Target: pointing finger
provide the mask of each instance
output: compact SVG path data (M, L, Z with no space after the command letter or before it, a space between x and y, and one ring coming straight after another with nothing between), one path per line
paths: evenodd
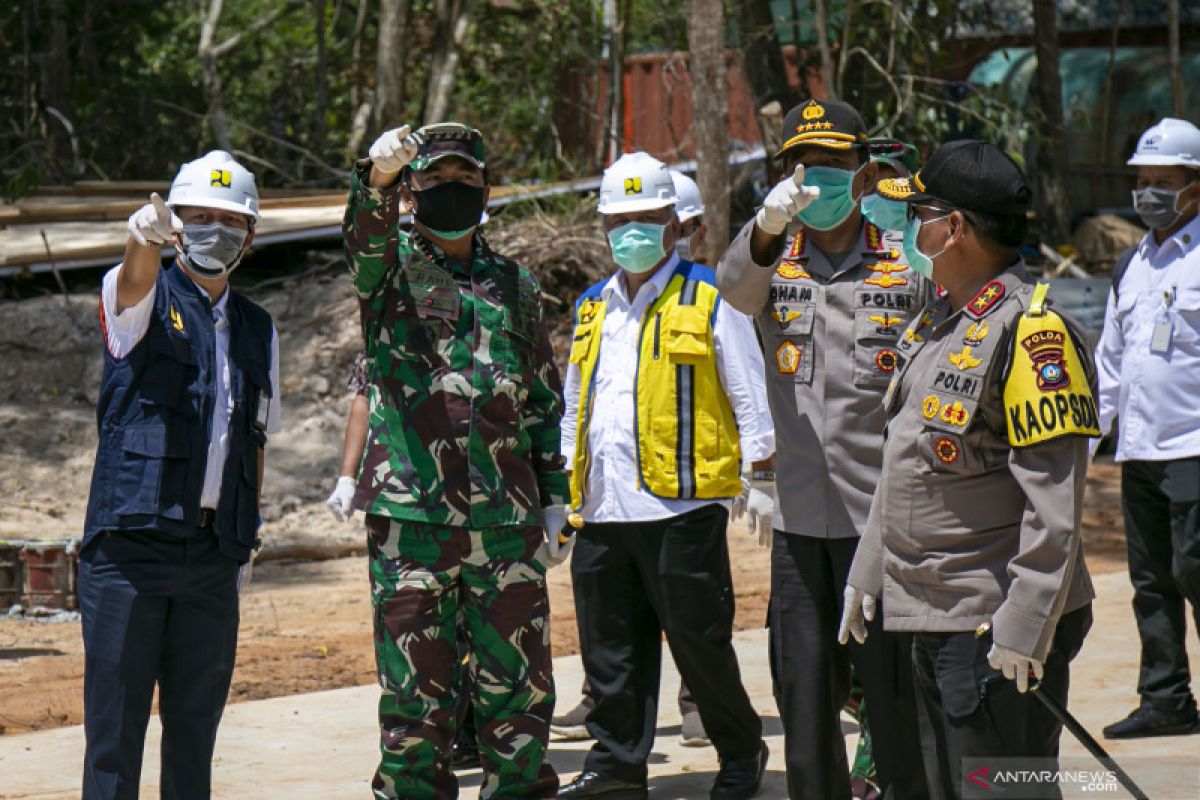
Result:
M798 187L803 185L803 183L805 172L804 164L797 164L793 173L792 178L793 183Z
M151 194L151 202L158 218L161 222L166 223L172 215L170 210L166 205L159 194L155 192Z

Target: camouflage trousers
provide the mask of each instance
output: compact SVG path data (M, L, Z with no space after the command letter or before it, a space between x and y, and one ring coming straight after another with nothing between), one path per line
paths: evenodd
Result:
M367 515L377 671L382 693L379 704L381 762L372 783L375 798L439 800L457 797L457 782L449 766L456 725L456 694L464 668L471 671L471 695L484 778L480 798L551 798L557 795L558 779L546 756L550 719L555 700L550 657L549 607L539 527L502 527L479 530L417 523ZM464 667L455 644L460 613L470 654Z

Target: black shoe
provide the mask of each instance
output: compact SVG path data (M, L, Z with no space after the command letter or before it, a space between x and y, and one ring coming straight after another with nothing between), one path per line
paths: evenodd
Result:
M745 800L754 796L758 793L769 755L767 744L763 741L759 753L751 757L722 761L719 773L714 781L710 794L711 800Z
M475 741L458 740L453 744L451 752L451 761L453 769L471 769L480 767L480 756L478 746Z
M1183 735L1200 732L1200 718L1194 710L1191 714L1173 714L1156 709L1152 706L1143 704L1124 719L1103 729L1104 738L1115 739Z
M591 798L598 797L607 800L646 800L649 791L644 783L630 783L602 775L594 771L589 770L583 772L570 783L559 790L558 798Z

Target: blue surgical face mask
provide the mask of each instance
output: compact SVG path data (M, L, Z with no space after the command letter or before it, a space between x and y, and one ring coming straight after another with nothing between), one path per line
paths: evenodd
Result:
M906 222L907 204L901 201L892 200L873 193L864 197L861 202L861 210L863 214L871 223L884 230L901 231L905 228Z
M630 222L611 230L607 234L614 260L622 268L632 273L644 273L649 271L662 261L666 254L663 244L663 234L667 225L638 222Z
M805 168L804 185L819 188L820 196L804 208L798 215L798 219L806 226L812 229L822 231L832 230L844 222L852 214L858 200L853 196L852 185L857 172L853 171L828 167L816 166Z
M921 227L924 223L914 215L906 221L903 232L903 242L902 247L909 266L914 272L928 279L932 279L933 273L933 260L944 252L945 248L932 255L927 255L920 250L917 241ZM945 219L947 215L924 221L929 223Z

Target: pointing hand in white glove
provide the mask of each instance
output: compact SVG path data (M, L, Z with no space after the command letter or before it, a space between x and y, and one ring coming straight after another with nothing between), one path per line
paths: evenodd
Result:
M756 216L756 224L764 233L774 236L782 234L790 222L808 205L819 197L820 191L817 187L804 186L804 165L797 165L793 175L786 177L769 192Z
M1015 680L1020 694L1028 691L1030 671L1039 681L1043 676L1044 670L1042 662L1030 657L1018 653L1006 647L993 643L987 655L989 664L992 668L1001 671L1006 679Z
M173 235L183 232L183 224L180 218L171 211L157 193L152 193L150 197L151 202L138 209L128 218L128 228L130 235L140 246L161 246L171 243Z
M344 523L349 521L354 511L352 503L356 490L356 482L354 478L347 476L339 476L334 490L326 502L334 516Z
M385 132L370 146L369 155L374 167L384 173L394 173L400 171L414 159L422 142L421 134L412 132L411 126L405 125Z
M543 508L543 527L544 535L547 546L547 565L552 568L565 562L571 553L575 542L574 529L567 527L567 520L566 509L562 506L556 505Z
M876 597L848 585L844 589L844 606L838 633L838 643L845 645L852 634L857 643L861 644L865 642L868 632L865 623L874 620L876 612Z

